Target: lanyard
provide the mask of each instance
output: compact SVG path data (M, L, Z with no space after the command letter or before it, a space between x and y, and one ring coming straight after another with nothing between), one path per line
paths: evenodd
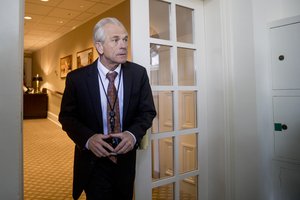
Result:
M108 96L103 83L102 79L100 75L99 70L98 71L98 75L100 79L101 84L107 100L107 102L109 105L111 111L109 112L110 116L110 117L114 117L115 115L115 114L114 110L115 106L118 96L119 89L120 85L122 72L122 68L121 68L119 76L119 80L118 87L117 86L115 101L114 99L113 106L109 100Z

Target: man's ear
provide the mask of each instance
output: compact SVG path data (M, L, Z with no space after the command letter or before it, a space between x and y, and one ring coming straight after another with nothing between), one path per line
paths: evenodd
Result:
M103 54L103 46L101 42L97 42L95 45L96 48L99 54Z

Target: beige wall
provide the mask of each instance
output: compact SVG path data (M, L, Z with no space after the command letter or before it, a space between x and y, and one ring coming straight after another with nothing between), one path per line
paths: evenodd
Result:
M65 78L60 78L60 58L70 55L72 55L72 70L76 69L76 52L84 50L88 48L93 47L93 55L94 61L98 56L98 54L93 46L93 27L101 18L106 17L116 17L123 23L127 30L130 36L130 0L127 0L122 3L103 13L60 38L53 42L47 46L33 53L33 66L32 72L33 76L37 74L41 75L43 78L41 88L45 88L49 89L48 93L49 97L49 106L48 108L49 112L56 116L58 115L60 109L61 97L60 95L50 92L52 91L64 92L65 84ZM129 50L130 53L130 47ZM129 57L130 60L130 54Z

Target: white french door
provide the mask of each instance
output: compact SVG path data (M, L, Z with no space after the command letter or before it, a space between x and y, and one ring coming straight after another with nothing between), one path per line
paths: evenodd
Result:
M146 67L149 77L153 92L153 96L157 112L157 116L154 120L152 128L144 139L143 148L138 151L136 184L135 185L135 200L161 199L168 200L180 200L185 199L192 200L205 199L206 193L203 186L207 183L206 151L205 120L205 99L203 41L203 2L198 0L131 0L131 22L132 60Z

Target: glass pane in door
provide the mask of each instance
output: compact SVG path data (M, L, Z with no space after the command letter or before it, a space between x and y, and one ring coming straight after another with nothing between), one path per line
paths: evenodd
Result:
M174 174L174 165L173 161L174 156L173 154L174 150L173 146L174 144L172 136L167 138L159 139L153 139L151 144L152 156L152 177L153 181L173 176Z
M170 38L170 24L169 20L170 10L170 3L164 2L157 0L150 0L149 3L150 24L149 31L150 29L150 37L155 38L169 40Z
M136 188L136 192L137 200L147 199L176 200L197 200L197 189L200 164L198 148L198 135L200 135L200 131L198 122L200 109L197 104L200 99L199 75L201 58L200 50L203 33L199 32L204 30L202 26L202 11L203 1L195 0L131 0L132 9L137 13L132 19L134 25L132 29L137 37L135 42L132 43L137 50L133 57L147 68L157 114L153 122L149 136L149 148L139 151L139 164ZM151 180L144 182L150 176ZM140 39L145 42L139 42Z
M197 200L198 186L198 176L192 176L190 177L189 177L180 181L180 200Z
M194 56L194 50L190 49L182 48L178 48L177 58L178 62L178 85L183 86L192 86L196 84L195 75Z
M154 85L171 85L172 83L171 68L171 48L172 47L155 44L150 44L150 76L151 84Z
M196 145L197 139L197 134L187 134L183 135L180 135L179 138L179 169L180 173L184 173L192 171L197 169L197 143Z
M172 200L176 199L174 197L174 184L172 183L173 184L169 184L153 188L152 191L152 200Z
M154 102L157 113L157 115L154 120L153 123L151 130L152 133L157 133L168 132L173 131L174 124L173 119L173 91L161 91L157 92L153 92L153 94Z
M178 42L193 43L193 10L191 9L176 5L176 20L177 24L176 28L177 34L177 40Z
M179 129L187 129L196 128L197 124L196 125L197 120L196 115L197 117L197 92L195 91L179 91L178 118L179 116Z

